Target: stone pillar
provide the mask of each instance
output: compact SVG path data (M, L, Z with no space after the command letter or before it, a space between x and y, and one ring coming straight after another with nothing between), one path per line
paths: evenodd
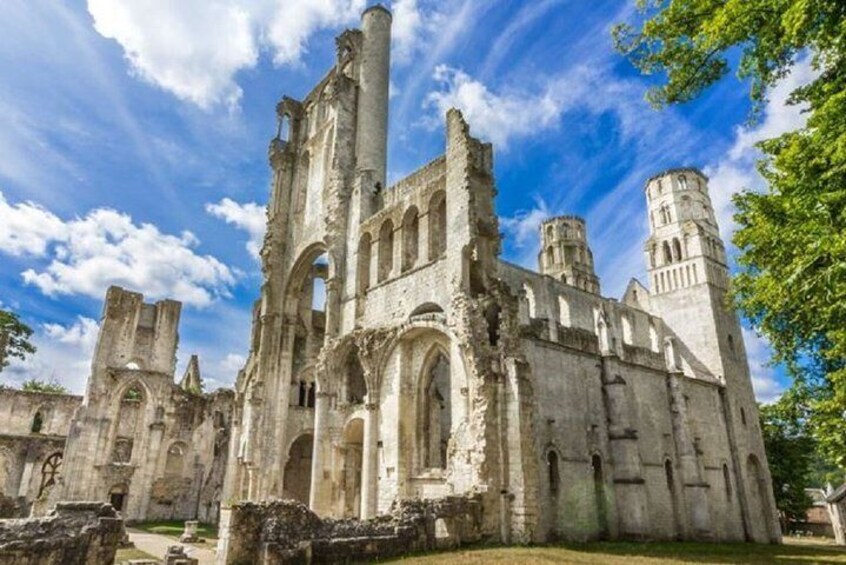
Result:
M341 283L335 276L325 281L325 286L326 298L325 305L326 319L325 332L327 337L333 337L337 335L340 327L341 304Z
M366 409L364 426L362 462L362 489L361 518L366 519L375 516L377 507L378 483L378 451L377 447L378 429L378 406L374 403L366 403Z
M309 504L310 509L320 515L326 515L329 511L327 500L331 492L331 481L324 479L324 468L328 453L331 448L331 439L328 428L329 408L330 401L329 393L320 390L316 391L315 408L314 441L312 462L311 481Z

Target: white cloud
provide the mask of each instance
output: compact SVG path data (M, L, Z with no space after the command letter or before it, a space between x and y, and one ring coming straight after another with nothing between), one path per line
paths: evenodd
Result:
M772 351L768 342L752 330L744 328L742 331L755 395L758 401L768 403L775 401L785 390L784 386L777 378L774 368L768 365L772 355Z
M58 218L46 209L32 202L26 202L12 205L7 202L2 192L0 193L0 250L12 256L32 255L37 256L44 256L49 243L58 239L63 239L67 232L65 224Z
M497 147L504 150L511 139L531 135L556 125L565 107L565 99L558 97L550 90L538 94L512 93L497 94L490 91L486 85L461 70L444 65L437 65L433 78L442 85L442 89L428 94L425 100L425 106L435 108L437 114L428 122L432 126L440 125L446 112L452 107L460 109L476 135L494 143Z
M305 50L309 36L320 29L337 27L354 21L364 8L365 0L182 0L175 2L168 0L88 0L88 10L94 21L95 29L104 37L116 40L122 47L133 72L147 81L173 93L178 97L206 108L218 103L236 105L243 94L234 77L238 72L255 66L263 49L269 50L276 65L296 63Z
M228 353L220 364L220 368L223 372L234 376L242 369L243 369L246 362L246 357L242 355L234 353Z
M763 140L777 137L787 132L803 128L806 122L806 116L803 112L804 107L787 104L789 96L796 88L812 81L815 77L815 72L811 66L810 60L806 58L798 62L788 76L773 88L763 112L762 121L754 126L737 128L735 140L731 148L714 163L707 166L704 171L710 178L709 188L712 201L724 239L728 244L737 227L733 218L735 211L731 198L736 193L744 189L761 190L765 189L765 183L755 167L756 162L762 155L756 144Z
M113 284L125 286L142 292L151 298L173 298L195 306L207 306L215 297L228 295L228 289L235 281L235 276L229 268L212 256L196 254L193 249L200 243L191 232L186 231L178 236L161 233L156 226L147 223L135 224L130 216L110 209L95 209L83 217L65 221L46 209L30 202L9 205L0 192L0 209L3 219L0 229L0 252L16 255L28 254L43 259L49 259L49 264L43 269L29 268L22 274L24 281L36 287L48 296L78 294L101 299L107 287Z
M393 45L392 58L399 63L409 62L419 46L421 32L424 22L424 17L416 0L395 0L391 6L393 15L392 30L392 41Z
M246 248L253 257L258 259L266 228L266 212L264 207L252 202L240 204L228 198L224 198L216 204L207 203L205 208L208 213L240 229L247 231L249 238Z
M95 320L79 315L75 322L66 326L54 323L46 323L37 328L32 340L37 348L37 352L23 361L15 360L3 371L2 376L4 383L18 386L26 380L35 379L46 381L55 381L67 387L71 392L79 394L83 391L90 371L91 358L95 348L99 330L98 324Z

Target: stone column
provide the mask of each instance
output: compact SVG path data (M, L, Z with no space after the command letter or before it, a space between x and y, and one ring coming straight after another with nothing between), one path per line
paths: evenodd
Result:
M317 514L324 515L328 513L327 495L331 493L331 482L324 479L324 469L327 453L331 448L331 438L328 432L329 402L329 393L319 390L316 393L315 406L314 441L312 462L310 495L309 500L309 507Z
M378 495L378 452L377 448L378 428L378 405L374 403L366 403L366 408L364 426L362 462L362 488L361 519L367 519L376 515Z

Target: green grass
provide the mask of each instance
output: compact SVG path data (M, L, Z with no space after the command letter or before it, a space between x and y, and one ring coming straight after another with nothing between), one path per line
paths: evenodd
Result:
M177 539L184 532L184 521L175 520L173 521L154 521L134 523L128 527ZM213 524L206 524L200 523L198 526L197 535L205 540L213 542L217 540L217 527Z
M679 543L642 543L608 542L581 544L565 544L548 546L470 549L444 553L437 553L403 558L395 561L410 565L423 565L449 563L473 564L526 564L539 565L554 564L597 565L638 565L650 563L666 564L691 563L733 564L738 563L763 564L831 564L846 563L846 549L820 543L787 539L783 545Z
M161 562L161 560L145 552L135 548L121 548L116 551L115 562L118 563L124 562L135 559L155 559Z

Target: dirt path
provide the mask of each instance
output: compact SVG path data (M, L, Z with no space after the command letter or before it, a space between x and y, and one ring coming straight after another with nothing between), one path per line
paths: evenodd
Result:
M199 565L215 565L215 554L214 547L202 548L188 544L181 544L172 538L160 535L127 528L130 540L135 544L137 548L154 556L159 559L163 559L169 546L174 545L183 545L188 555L199 560Z

